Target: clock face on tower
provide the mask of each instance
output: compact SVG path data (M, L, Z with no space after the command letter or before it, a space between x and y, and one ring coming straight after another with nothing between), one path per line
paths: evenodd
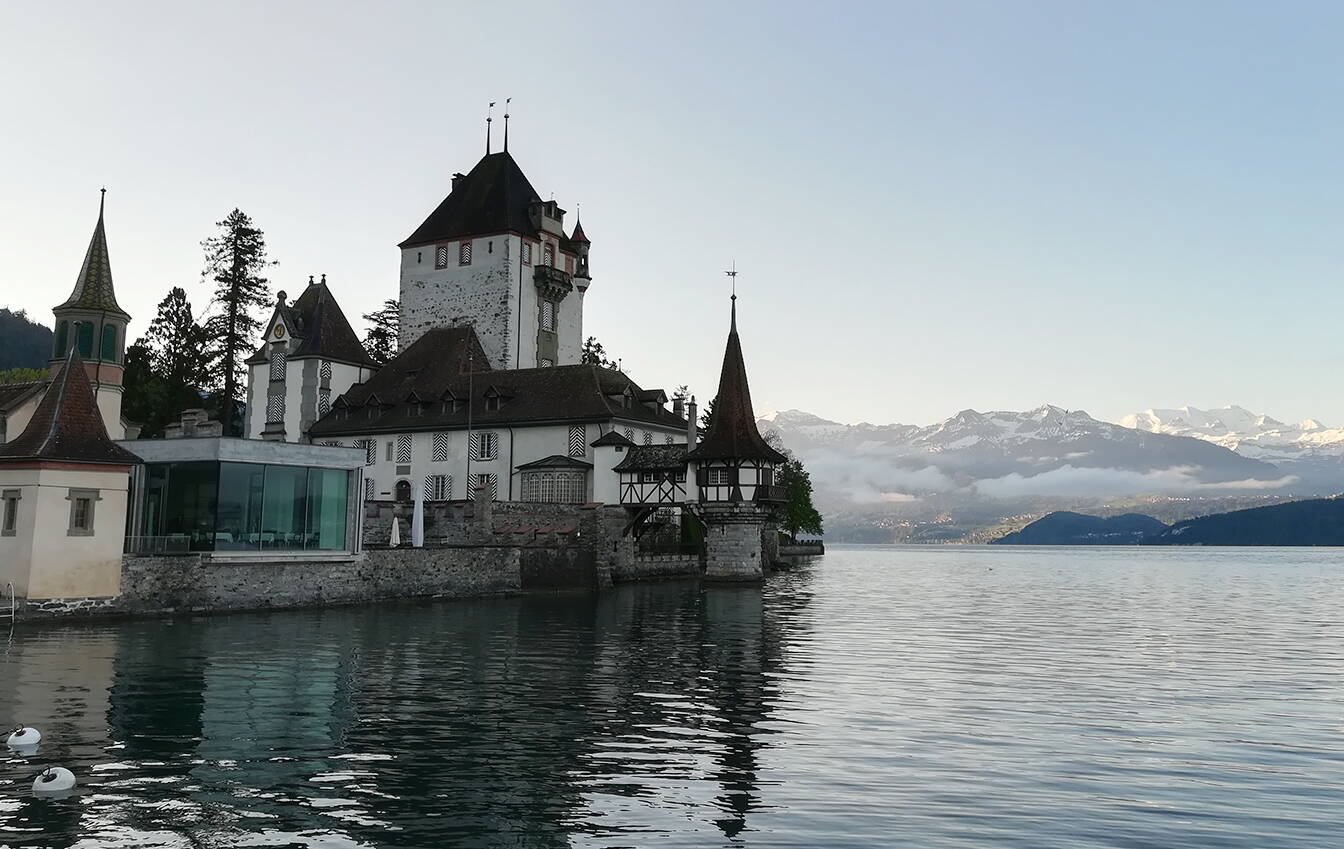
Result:
M276 338L282 338L284 335L284 326L277 324L274 329L273 334Z

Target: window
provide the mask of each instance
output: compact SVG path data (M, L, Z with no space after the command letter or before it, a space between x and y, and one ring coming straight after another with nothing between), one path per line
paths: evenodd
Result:
M665 444L670 445L674 444L674 438L669 435L665 435Z
M441 474L425 476L424 485L425 499L439 501L452 500L452 476Z
M269 379L273 382L284 381L286 374L287 353L283 345L274 345L271 350Z
M759 470L758 475L759 484L763 486L773 486L773 469L767 468L763 468Z
M364 448L366 452L366 461L365 465L372 466L376 461L376 441L372 439L363 439L358 441L358 446Z
M100 500L99 490L94 489L70 489L66 499L71 503L69 527L66 535L73 536L94 536L94 518L96 501Z
M496 458L497 448L497 435L492 432L481 432L473 434L472 439L474 444L473 459L480 460L491 460Z
M3 499L3 523L0 527L0 535L9 536L16 536L18 506L22 491L18 489L7 489L0 495Z
M523 265L532 265L532 244L528 241L524 239L521 246L521 257Z
M448 263L449 249L447 245L441 245L436 248L435 255L435 269L445 269Z
M499 411L502 401L501 397L497 394L487 395L485 402L485 409L488 411Z
M104 325L102 333L100 359L107 362L116 362L117 340L116 327L113 325Z
M408 434L398 435L396 442L396 462L399 464L406 464L411 462L411 436Z
M479 490L483 488L488 492L488 496L490 500L497 500L498 495L497 478L495 474L472 474L473 482L471 495L474 498Z
M685 483L687 478L687 474L685 470L676 472L675 479L677 483Z
M93 326L91 322L76 322L76 327L78 351L81 358L88 359L92 357L93 349Z
M539 363L539 367L544 368L549 368L554 367L555 364L554 361L548 358L542 358Z
M374 479L365 477L364 482L364 499L367 501L376 499L376 488Z
M653 441L653 437L652 433L647 431L643 433L643 445L652 445Z
M392 441L387 441L385 449L385 461L393 461L394 457L394 447L395 443Z
M543 257L542 264L545 266L554 266L554 246L548 242L543 244Z
M321 361L320 372L320 378L325 381L330 381L333 375L333 371L331 361Z
M465 241L459 244L459 265L471 265L471 251L472 243L469 241Z
M709 468L706 473L706 486L726 486L730 485L729 476L729 470L725 468Z
M64 358L68 352L69 330L69 322L65 320L61 320L57 325L57 329L55 343L55 349L53 353L54 358Z
M655 471L644 471L640 473L640 479L642 483L658 483L661 479L661 474Z
M568 456L580 458L586 456L586 447L585 428L580 425L569 427L568 440Z
M285 400L283 395L275 395L268 398L266 410L267 414L267 424L278 424L283 423L285 411Z
M584 472L574 471L523 471L521 480L522 500L534 502L553 503L583 503L586 497L586 481Z
M330 410L330 389L319 389L318 412L319 416L324 416L328 414Z
M541 303L541 330L548 332L555 332L555 320L556 306L554 302L544 299Z
M431 460L434 462L443 462L448 461L449 435L447 432L437 432L433 434Z
M422 262L422 253L421 251L417 251L417 264L421 264Z
M633 443L634 441L634 432L633 428L627 427L624 431L624 435L626 439Z

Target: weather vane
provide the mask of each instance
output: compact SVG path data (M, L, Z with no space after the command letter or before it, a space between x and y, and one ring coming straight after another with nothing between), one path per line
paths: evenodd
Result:
M730 277L732 285L732 297L735 301L736 296L735 291L737 273L734 260L731 269L724 272L726 275Z

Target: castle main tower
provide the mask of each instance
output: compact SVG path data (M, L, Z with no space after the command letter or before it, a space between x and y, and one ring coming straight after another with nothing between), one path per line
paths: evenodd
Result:
M401 304L399 348L403 350L433 327L473 325L493 369L546 367L579 363L583 337L583 301L591 280L588 263L589 241L578 224L570 237L564 232L564 212L555 201L542 201L509 152L487 153L468 174L454 174L450 194L400 246L401 251L400 296Z
M71 348L75 348L88 375L105 428L112 439L124 439L126 434L121 414L126 330L131 317L118 304L115 296L104 226L104 188L96 225L73 291L65 301L53 309L56 323L50 371L54 379L64 366Z

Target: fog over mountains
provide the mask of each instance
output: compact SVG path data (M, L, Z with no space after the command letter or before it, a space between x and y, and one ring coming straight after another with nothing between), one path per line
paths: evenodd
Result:
M963 528L998 522L1016 511L1104 504L1121 499L1175 500L1187 504L1225 498L1257 499L1327 494L1344 489L1344 430L1327 428L1314 420L1291 425L1235 407L1218 410L1151 410L1125 417L1120 423L1103 422L1084 413L1047 405L1026 412L965 410L942 422L926 426L906 425L840 424L797 409L762 415L760 429L777 432L810 469L822 512L859 525L897 516L896 524L934 522Z

